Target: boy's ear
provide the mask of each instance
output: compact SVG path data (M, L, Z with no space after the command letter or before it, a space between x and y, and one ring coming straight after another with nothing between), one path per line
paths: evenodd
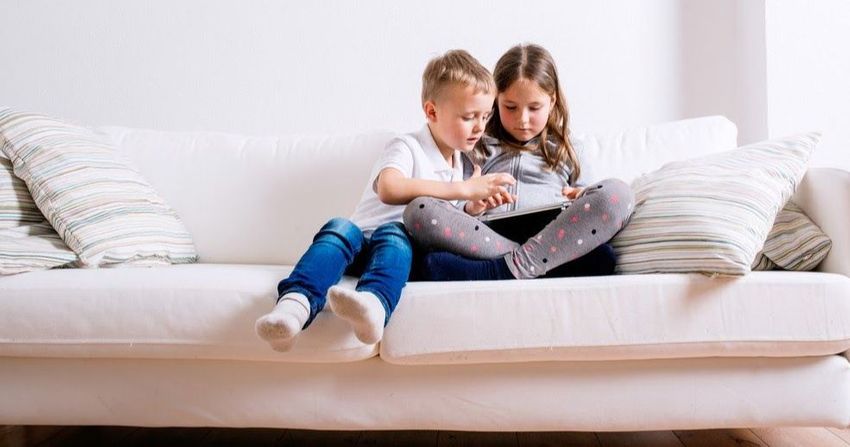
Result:
M427 100L423 105L423 109L425 113L426 119L430 122L436 122L437 118L436 109L436 104L431 100Z

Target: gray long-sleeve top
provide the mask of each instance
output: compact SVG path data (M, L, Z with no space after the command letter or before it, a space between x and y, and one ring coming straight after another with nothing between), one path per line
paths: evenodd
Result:
M515 204L507 204L487 211L487 214L504 212L541 206L563 201L562 189L566 186L584 187L583 179L589 178L583 173L573 186L568 181L573 168L566 162L561 169L553 170L548 167L541 151L537 148L536 139L526 144L533 149L519 151L504 147L498 139L485 135L481 141L489 152L488 157L476 151L464 157L464 177L468 178L472 172L472 163L480 165L483 174L501 172L510 173L516 180L516 184L508 188L510 193L518 197ZM581 149L571 140L581 163ZM585 165L581 164L582 170L586 169Z

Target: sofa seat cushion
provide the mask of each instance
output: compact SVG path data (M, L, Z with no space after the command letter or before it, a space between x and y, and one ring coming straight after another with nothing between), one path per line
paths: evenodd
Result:
M409 284L386 330L381 347L381 358L394 364L441 364L565 360L615 360L714 357L776 357L822 355L842 352L850 348L850 278L838 274L803 272L755 272L740 278L709 277L697 274L661 274L505 281Z
M253 322L274 306L277 282L291 271L290 267L273 266L198 264L145 268L84 269L42 271L0 278L0 356L41 357L83 357L256 360L261 361L330 362L362 360L378 354L376 345L365 345L357 340L347 323L333 315L329 308L321 312L310 328L302 333L292 351L284 354L274 351L254 333Z

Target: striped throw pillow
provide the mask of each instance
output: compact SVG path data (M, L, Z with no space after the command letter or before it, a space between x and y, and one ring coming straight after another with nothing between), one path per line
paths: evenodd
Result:
M814 270L817 266L828 254L832 245L831 239L793 202L788 202L784 208L780 211L775 220L762 250L756 258L751 270L770 270L777 269L803 271Z
M44 218L42 214L38 209L29 192L25 183L14 175L11 162L8 158L0 156L0 229L11 228L42 222Z
M140 174L117 156L112 147L89 130L38 114L16 112L10 109L0 109L0 146L12 162L15 175L25 182L37 206L68 247L79 256L79 264L84 267L111 266L125 264L149 265L193 262L198 258L190 235L176 214L156 193Z
M0 275L6 275L72 265L77 257L64 243L37 208L24 182L13 174L12 165L9 159L0 156Z
M632 184L636 199L634 212L628 225L611 241L618 256L618 273L679 273L692 272L736 276L748 273L772 226L778 212L790 198L805 173L806 163L821 137L817 132L762 142L694 159L670 163L655 171L635 179Z
M48 222L44 221L41 223L9 228L0 229L0 275L7 275L60 267L72 267L76 265L77 257L75 253L68 248Z

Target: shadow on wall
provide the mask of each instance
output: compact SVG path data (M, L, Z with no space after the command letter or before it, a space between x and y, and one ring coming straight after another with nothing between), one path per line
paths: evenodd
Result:
M734 0L717 0L710 2L698 0L683 0L676 3L679 10L680 102L681 117L692 117L717 114L725 115L738 125L740 145L767 139L767 104L765 22L765 0L741 2Z

